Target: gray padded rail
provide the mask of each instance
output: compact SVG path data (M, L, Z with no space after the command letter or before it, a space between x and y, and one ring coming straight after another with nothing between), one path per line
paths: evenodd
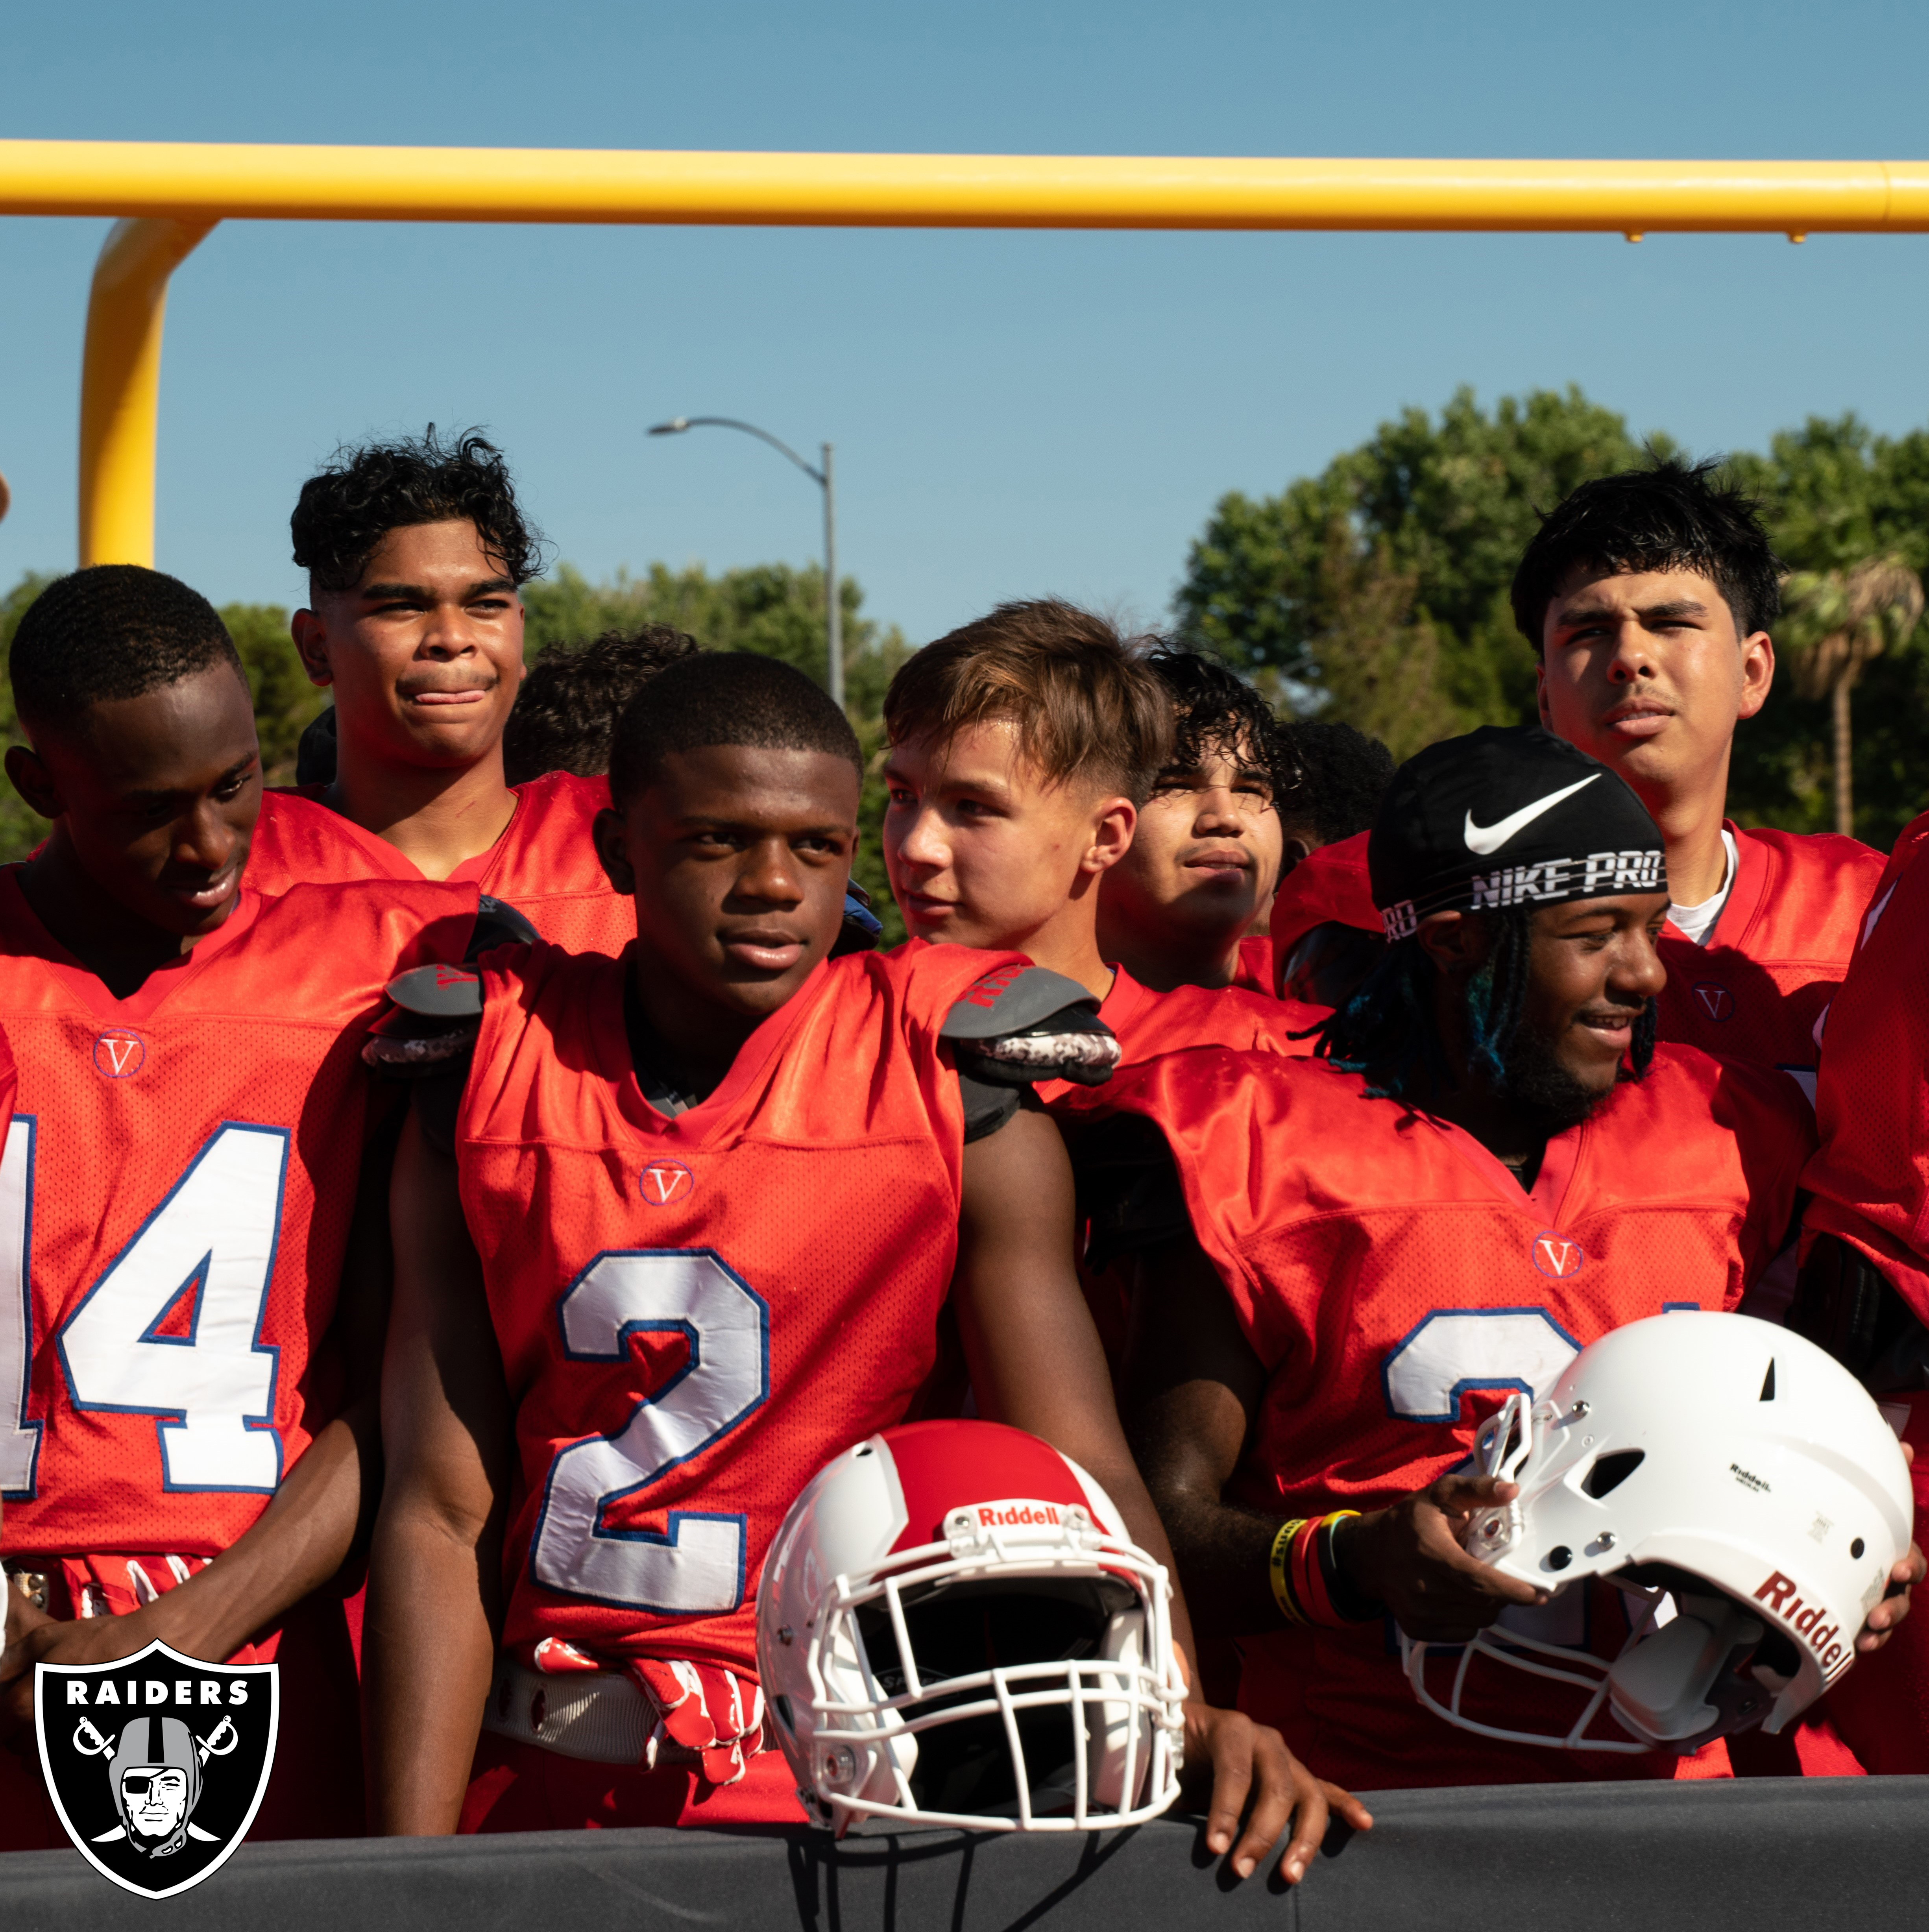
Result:
M1929 1842L1929 1778L1870 1778L1481 1788L1372 1795L1378 1828L1321 1858L1296 1895L1261 1880L1229 1885L1199 1850L1197 1825L1174 1820L1117 1837L1025 1838L933 1832L854 1838L836 1846L819 1834L628 1830L419 1840L313 1842L245 1846L203 1886L160 1904L128 1898L66 1852L0 1856L0 1919L10 1932L67 1932L93 1923L176 1932L663 1932L711 1926L733 1932L1190 1932L1261 1926L1324 1932L1481 1932L1528 1924L1574 1932L1908 1926L1918 1922L1924 1846Z

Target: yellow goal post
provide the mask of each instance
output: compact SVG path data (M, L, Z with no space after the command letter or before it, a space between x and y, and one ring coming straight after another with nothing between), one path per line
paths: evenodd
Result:
M79 524L81 562L152 562L159 366L166 294L171 273L220 220L250 219L1085 229L1546 232L1780 232L1798 242L1811 232L1929 232L1929 162L1671 161L1098 157L695 152L0 140L0 214L119 217L96 266L88 313L81 406Z

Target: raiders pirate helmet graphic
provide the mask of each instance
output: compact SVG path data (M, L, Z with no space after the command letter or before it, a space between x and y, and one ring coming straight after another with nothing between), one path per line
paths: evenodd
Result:
M38 1665L35 1685L37 1731L47 1789L71 1840L98 1871L120 1886L152 1898L171 1897L212 1875L241 1843L260 1806L272 1765L278 1719L278 1674L275 1665L215 1666L184 1658L158 1642L132 1658L90 1666Z

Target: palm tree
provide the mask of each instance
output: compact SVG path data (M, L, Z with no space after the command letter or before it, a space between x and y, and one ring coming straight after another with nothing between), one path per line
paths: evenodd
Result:
M1799 694L1814 700L1828 697L1832 706L1834 815L1838 832L1852 835L1853 822L1851 692L1866 665L1886 649L1899 648L1908 640L1924 612L1924 595L1921 578L1900 556L1889 554L1865 560L1843 571L1795 572L1784 580L1786 614L1782 631L1795 650L1795 682Z

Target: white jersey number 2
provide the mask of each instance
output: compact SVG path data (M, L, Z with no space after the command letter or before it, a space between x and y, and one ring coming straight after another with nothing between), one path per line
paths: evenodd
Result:
M230 1122L220 1127L62 1326L55 1344L74 1408L154 1417L166 1490L272 1492L280 1479L281 1443L272 1426L278 1352L259 1339L280 1228L290 1136L286 1130ZM10 1124L0 1172L0 1385L12 1398L0 1402L0 1485L10 1495L32 1495L40 1425L27 1419L26 1400L32 1354L30 1278L34 1122L16 1117ZM185 1333L158 1333L167 1316L186 1304Z
M738 1426L766 1400L770 1389L768 1305L711 1250L606 1252L593 1261L565 1292L557 1308L565 1356L574 1360L621 1362L638 1332L680 1333L688 1339L687 1366L634 1407L620 1430L570 1444L553 1457L530 1557L536 1580L548 1587L624 1608L683 1615L730 1612L742 1603L745 1592L747 1520L742 1514L669 1510L664 1533L610 1528L605 1515L620 1501L648 1507L639 1493Z
M1522 1390L1534 1400L1550 1387L1580 1350L1580 1344L1541 1307L1437 1310L1429 1314L1388 1354L1382 1366L1383 1388L1388 1414L1410 1422L1451 1423L1459 1420L1462 1395L1475 1391Z

